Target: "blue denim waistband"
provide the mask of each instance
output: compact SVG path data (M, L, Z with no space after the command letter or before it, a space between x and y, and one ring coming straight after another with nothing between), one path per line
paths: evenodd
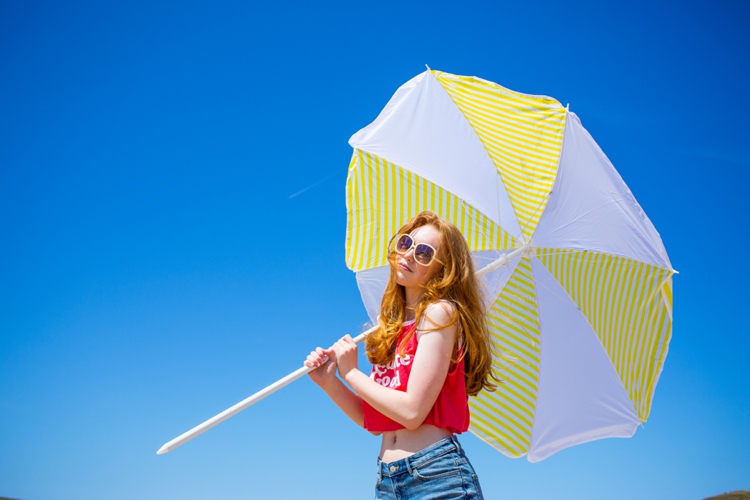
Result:
M448 453L454 452L463 453L460 444L455 436L451 436L435 443L425 448L410 456L400 460L388 463L384 462L379 459L377 460L378 468L378 477L382 478L383 476L392 477L405 473L412 474L412 468L417 467L433 460L436 458Z

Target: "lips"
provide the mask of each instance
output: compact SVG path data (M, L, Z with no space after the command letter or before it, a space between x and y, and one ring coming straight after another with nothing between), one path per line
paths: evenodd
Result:
M399 269L400 269L406 272L410 272L411 273L412 271L407 265L401 262L399 262L398 265Z

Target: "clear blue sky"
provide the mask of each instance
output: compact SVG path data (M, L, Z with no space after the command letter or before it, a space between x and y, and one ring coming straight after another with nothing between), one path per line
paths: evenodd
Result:
M350 135L371 122L399 85L429 67L456 74L476 75L521 92L549 95L570 106L612 161L660 233L676 270L674 335L649 420L631 439L604 440L568 449L538 464L506 458L469 434L462 438L489 499L701 498L734 489L750 489L750 331L746 317L750 271L744 255L748 242L748 125L746 97L750 84L750 4L736 1L672 2L444 2L280 2L259 7L250 2L45 2L8 0L0 3L0 437L0 495L24 499L372 498L378 441L350 423L308 379L296 383L167 455L154 454L162 444L297 368L310 348L358 331L366 319L353 274L344 267L345 185Z

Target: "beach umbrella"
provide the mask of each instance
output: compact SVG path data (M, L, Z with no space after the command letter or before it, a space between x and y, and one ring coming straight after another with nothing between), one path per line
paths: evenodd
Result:
M606 156L582 126L577 116L552 98L514 92L490 81L429 70L401 85L376 120L349 139L353 150L346 187L347 212L346 263L354 272L369 317L375 323L388 275L388 243L399 227L422 210L430 210L459 227L469 243L486 295L487 319L495 349L494 370L503 381L496 390L470 398L471 432L504 454L536 462L570 446L607 437L630 437L648 417L654 393L668 349L672 326L672 268L660 236Z

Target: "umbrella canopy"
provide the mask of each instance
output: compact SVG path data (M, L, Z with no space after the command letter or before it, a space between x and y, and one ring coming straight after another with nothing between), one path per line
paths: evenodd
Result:
M401 86L374 122L349 139L354 150L349 169L346 192L348 216L346 240L346 265L355 272L362 297L371 320L375 322L388 275L387 254L389 240L402 225L422 210L430 210L459 227L470 245L485 288L488 322L497 353L493 367L503 381L497 390L470 398L471 432L508 456L539 461L567 447L604 437L631 437L639 424L646 421L671 338L673 270L658 233L608 159L573 114L553 98L517 93L485 80L428 70Z

